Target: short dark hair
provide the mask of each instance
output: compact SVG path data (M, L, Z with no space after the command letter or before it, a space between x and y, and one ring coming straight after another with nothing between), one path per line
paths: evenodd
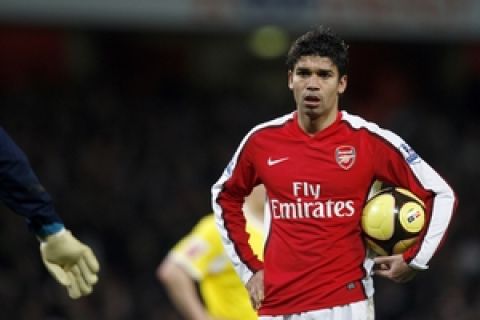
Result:
M337 66L340 76L347 74L348 60L348 46L343 39L342 39L329 28L324 26L320 26L315 29L307 32L294 41L288 53L286 61L287 67L289 71L293 70L296 64L302 56L316 56L327 57L331 59L333 63Z

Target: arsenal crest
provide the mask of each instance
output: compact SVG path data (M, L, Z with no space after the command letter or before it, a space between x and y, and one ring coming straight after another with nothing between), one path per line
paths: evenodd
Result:
M336 148L335 153L335 158L338 165L345 170L347 170L351 168L355 162L356 156L356 151L354 147L352 146L340 146Z

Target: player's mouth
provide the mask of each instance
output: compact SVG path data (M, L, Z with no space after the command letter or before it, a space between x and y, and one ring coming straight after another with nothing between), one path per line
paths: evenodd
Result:
M311 108L316 107L320 104L321 100L320 97L319 97L315 95L308 95L303 98L304 101L305 106L306 106Z

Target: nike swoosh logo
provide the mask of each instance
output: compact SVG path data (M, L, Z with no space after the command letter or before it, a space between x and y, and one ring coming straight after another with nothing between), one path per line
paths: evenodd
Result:
M276 159L272 159L269 157L267 161L268 166L272 166L280 163L285 161L289 159L289 157L287 157Z

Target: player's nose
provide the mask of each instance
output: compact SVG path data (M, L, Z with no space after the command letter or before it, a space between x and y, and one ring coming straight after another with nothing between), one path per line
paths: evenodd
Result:
M311 91L316 91L320 90L320 80L318 77L314 76L313 76L308 79L308 80L306 88Z

